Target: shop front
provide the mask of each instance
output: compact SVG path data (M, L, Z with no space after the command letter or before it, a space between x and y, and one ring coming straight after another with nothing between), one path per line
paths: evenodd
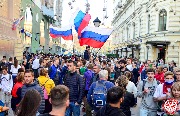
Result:
M147 41L146 44L146 46L149 52L145 53L147 54L147 58L155 60L158 60L163 59L165 61L167 58L167 54L168 46L170 43L170 41Z

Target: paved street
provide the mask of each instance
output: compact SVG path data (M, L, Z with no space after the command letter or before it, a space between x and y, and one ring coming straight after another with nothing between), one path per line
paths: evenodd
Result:
M131 110L132 116L139 116L139 109L141 102L141 98L138 98L138 101L137 106L132 108Z

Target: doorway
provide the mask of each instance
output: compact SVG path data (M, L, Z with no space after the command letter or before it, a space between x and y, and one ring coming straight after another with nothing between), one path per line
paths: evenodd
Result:
M166 48L162 47L159 47L161 48L157 48L159 49L158 58L159 59L163 59L165 63Z

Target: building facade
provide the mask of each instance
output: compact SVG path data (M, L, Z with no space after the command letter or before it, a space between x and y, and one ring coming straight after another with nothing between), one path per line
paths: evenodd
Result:
M19 33L19 29L17 28L16 30L12 30L12 25L14 20L20 18L20 9L19 5L21 1L22 0L11 1L13 0L1 0L0 3L0 12L1 10L0 17L0 61L2 58L2 56L6 56L7 58L16 56L17 60L18 59L22 58L22 52L20 53L18 49L22 47L22 41Z
M59 23L58 24L57 26L61 26L62 6L62 0L18 0L14 1L10 0L0 0L0 12L1 10L0 17L0 60L5 54L5 56L10 57L15 57L19 60L21 60L23 51L27 50L28 51L32 53L36 53L41 51L45 53L56 53L57 51L55 47L60 45L60 44L59 40L52 40L52 39L49 35L49 25L55 23L55 21ZM16 30L12 30L12 26L13 22L21 17L22 16L24 16L23 20L20 23L17 27ZM60 8L56 9L54 9L58 7Z
M114 18L112 24L115 30L113 34L114 53L118 54L123 57L126 56L140 59L140 61L151 60L163 59L167 62L174 60L179 66L180 64L180 35L180 11L178 10L180 7L180 1L174 0L114 0Z

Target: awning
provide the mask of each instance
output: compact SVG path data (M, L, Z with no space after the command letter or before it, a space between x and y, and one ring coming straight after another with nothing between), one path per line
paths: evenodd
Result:
M168 45L172 42L168 41L147 41L146 44L152 44L153 46L162 45Z
M137 49L140 45L141 44L136 45L138 44L130 44L126 46L130 48L132 47L136 47Z

